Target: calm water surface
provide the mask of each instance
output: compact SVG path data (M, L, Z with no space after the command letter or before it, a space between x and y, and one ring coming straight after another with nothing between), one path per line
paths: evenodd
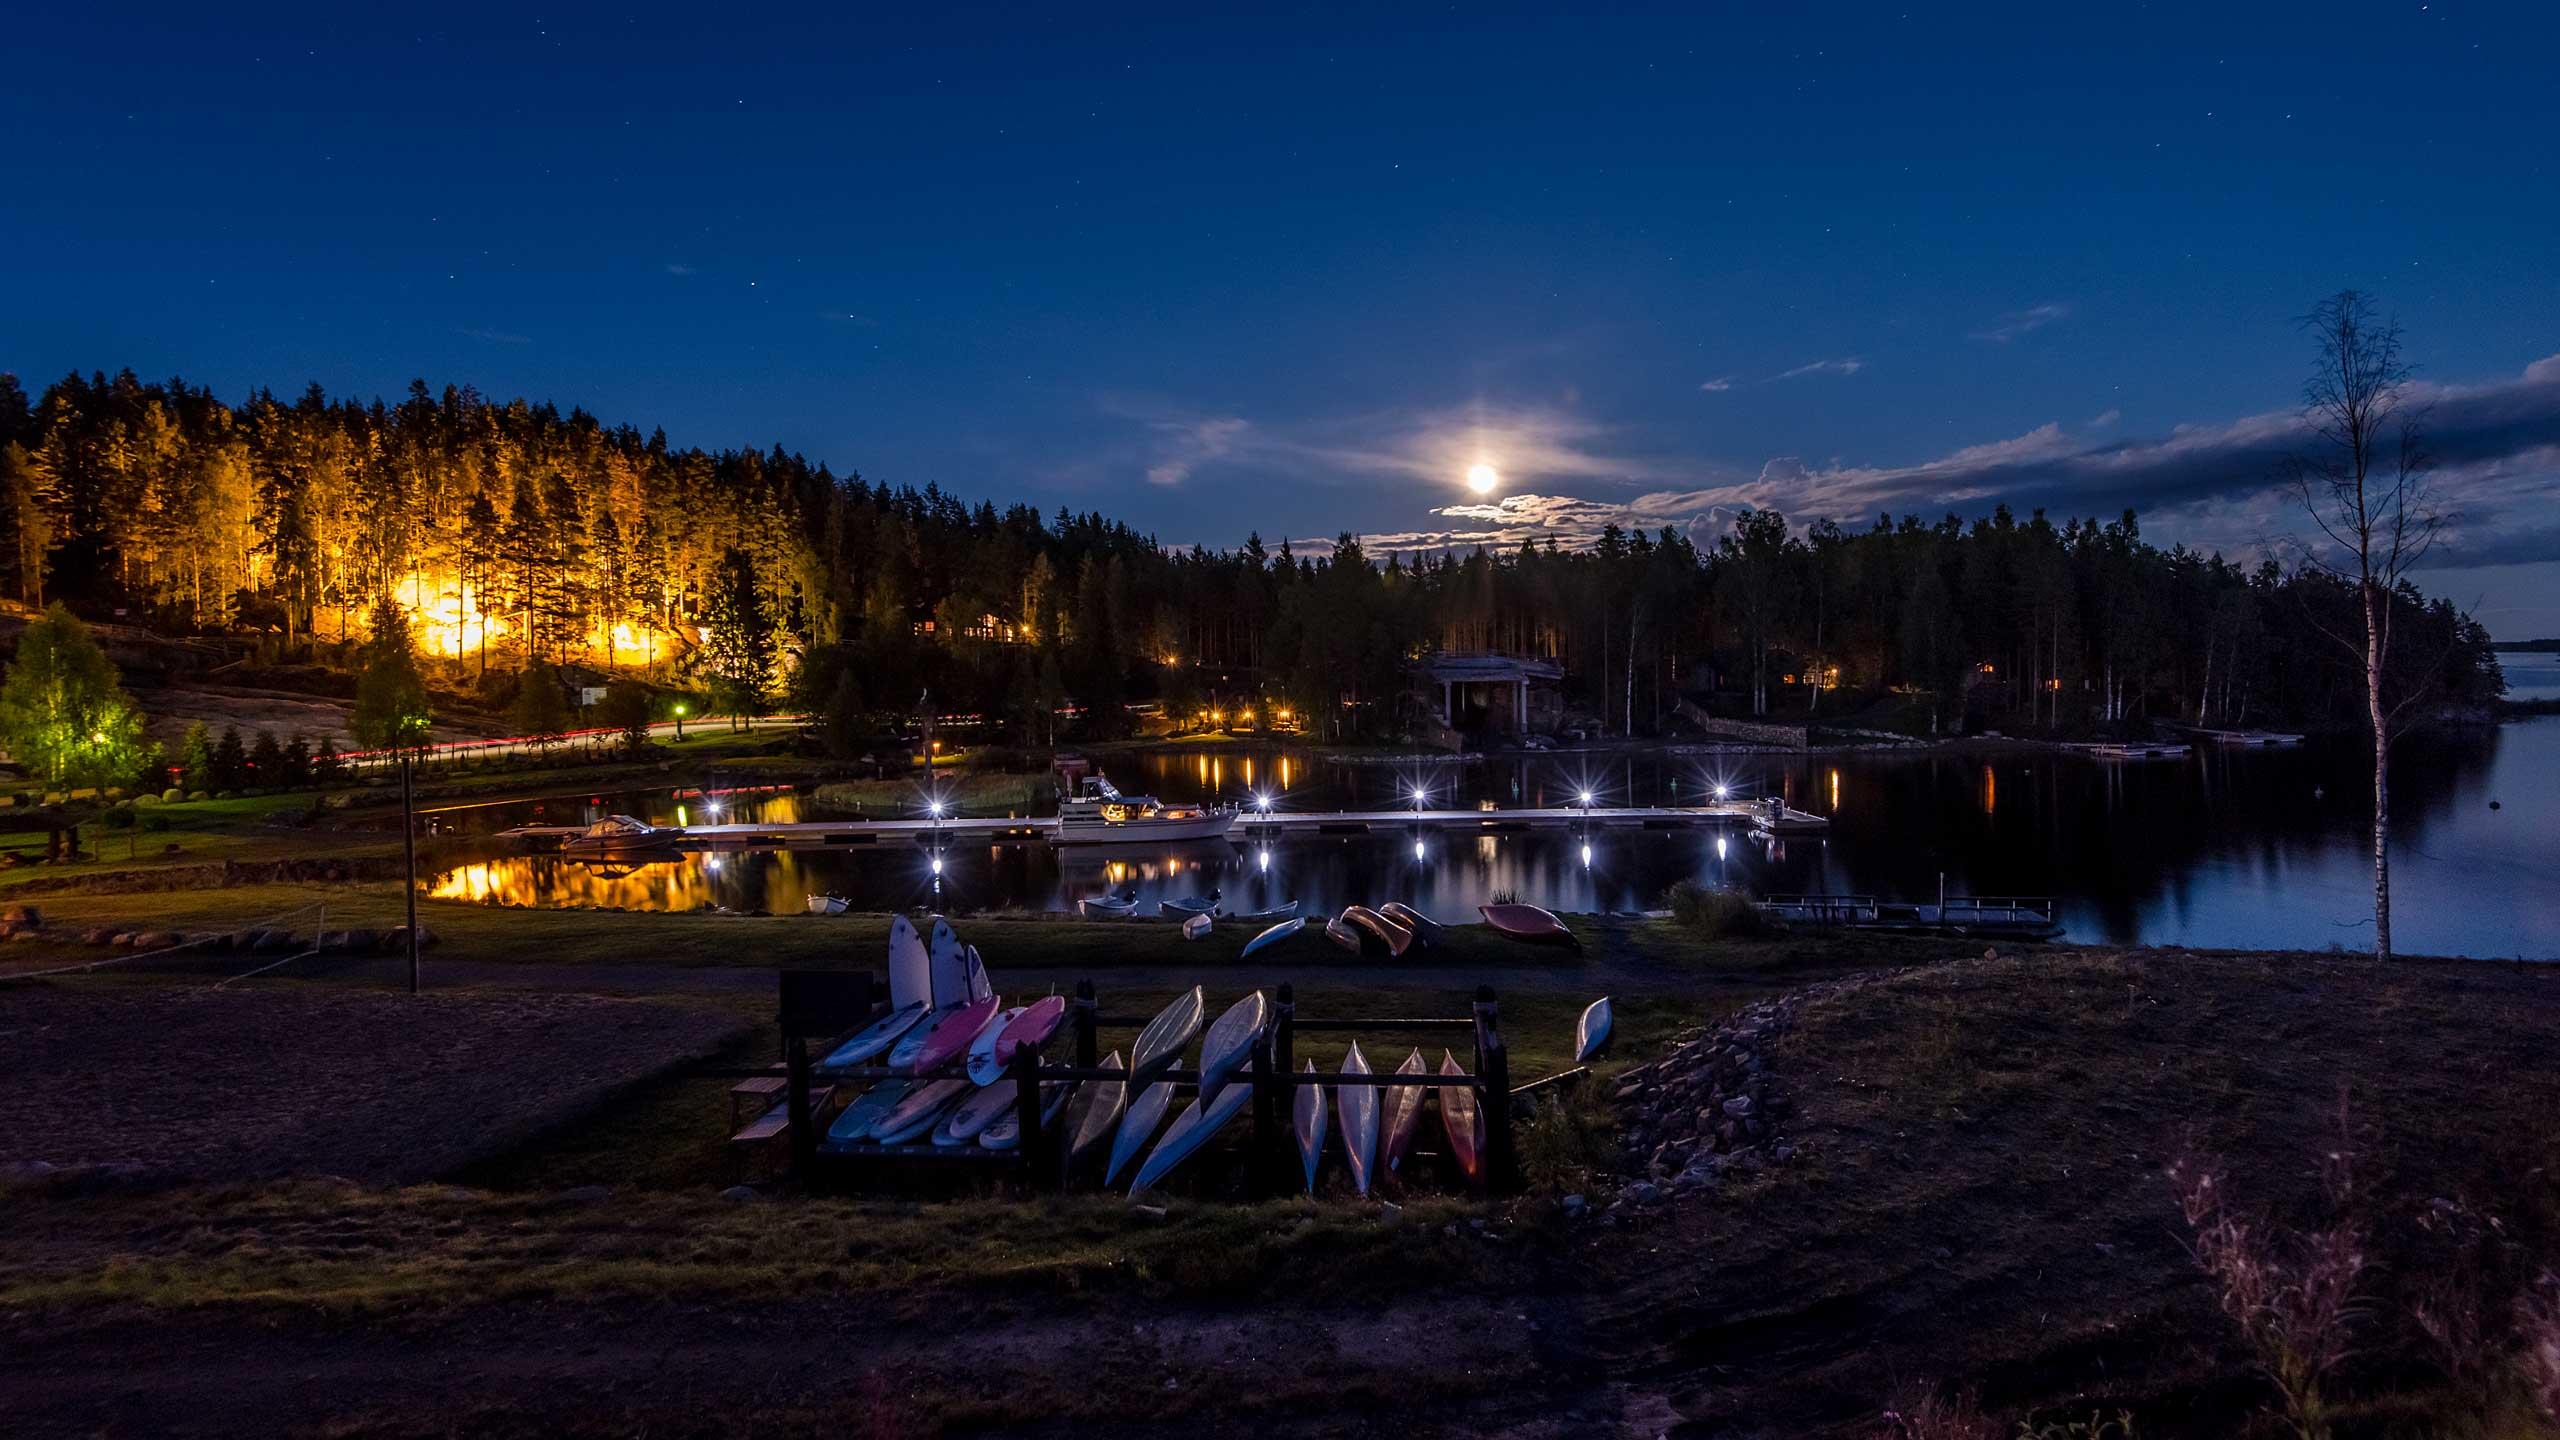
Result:
M2186 760L2114 763L2037 750L1615 758L1556 756L1417 768L1326 762L1299 752L1166 750L1114 757L1107 768L1121 787L1174 800L1235 800L1269 789L1287 809L1375 808L1409 803L1413 783L1429 786L1434 806L1565 806L1586 786L1610 804L1694 803L1720 781L1741 794L1776 794L1834 821L1827 837L1766 842L1737 829L1498 836L1416 834L1147 847L952 846L934 875L928 851L901 846L851 853L695 855L632 867L518 856L454 869L431 882L435 895L500 903L799 911L810 893L845 894L861 908L1061 908L1107 887L1136 884L1145 902L1220 890L1227 909L1254 909L1295 897L1315 910L1395 899L1453 918L1501 895L1564 910L1648 908L1678 879L1737 884L1759 893L1834 890L1921 901L1949 894L2055 896L2070 939L2244 947L2357 948L2369 943L2368 761L2351 743L2262 751L2200 750ZM2405 744L2395 753L2395 940L2408 952L2560 958L2560 716ZM701 798L661 790L489 807L439 816L446 827L483 832L530 821L575 824L617 810L672 823L706 821ZM789 794L729 797L722 819L803 819L804 801ZM2519 695L2560 687L2560 670L2510 665Z

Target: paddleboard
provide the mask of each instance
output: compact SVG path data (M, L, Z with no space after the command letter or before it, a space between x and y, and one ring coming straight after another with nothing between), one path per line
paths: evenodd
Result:
M1263 949L1290 939L1301 932L1308 923L1304 917L1286 920L1271 926L1256 936L1243 947L1239 958L1248 957Z
M982 1032L995 1023L1001 1002L993 996L956 1007L936 1022L910 1063L911 1074L928 1075L959 1059Z
M1450 1143L1451 1153L1465 1177L1473 1185L1482 1181L1484 1139L1482 1114L1478 1093L1472 1086L1464 1084L1444 1084L1439 1089L1441 1118ZM1465 1074L1450 1053L1445 1050L1439 1073L1445 1077Z
M909 1074L915 1073L915 1062L940 1025L956 1013L958 1007L942 1007L929 1012L907 1030L890 1050L883 1062L888 1068Z
M1149 1189L1208 1142L1223 1127L1239 1114L1251 1097L1251 1086L1236 1085L1223 1088L1205 1108L1196 1098L1165 1133L1141 1167L1129 1191L1134 1196Z
M1576 1033L1576 1063L1588 1063L1606 1052L1613 1034L1613 1013L1610 998L1605 996L1591 1003L1582 1013L1577 1022Z
M1019 1115L1016 1109L1009 1106L978 1134L977 1143L983 1148L991 1150L1009 1150L1019 1143ZM1074 1087L1061 1082L1042 1085L1042 1123L1044 1127L1054 1121L1069 1099L1069 1093Z
M936 1004L932 991L930 959L923 940L909 917L901 914L893 916L888 943L887 968L893 1009L902 1010L919 1006L931 1008Z
M1126 1086L1118 1081L1094 1080L1080 1083L1068 1107L1069 1165L1079 1163L1105 1138L1112 1134L1126 1104ZM1121 1054L1115 1049L1097 1068L1120 1071L1123 1067Z
M964 1004L978 997L971 986L967 951L943 916L934 916L932 920L928 944L933 1003L939 1006Z
M1106 1186L1116 1184L1118 1176L1147 1145L1163 1122L1172 1100L1173 1088L1170 1083L1158 1083L1148 1087L1131 1101L1121 1117L1104 1181Z
M1379 1123L1379 1089L1368 1085L1346 1085L1335 1088L1335 1099L1346 1153L1356 1191L1365 1197L1369 1192L1377 1154ZM1356 1041L1352 1042L1341 1068L1343 1075L1366 1075L1372 1072Z
M994 1048L994 1061L1001 1068L1010 1066L1018 1050L1027 1045L1036 1053L1048 1042L1063 1021L1067 1008L1066 997L1051 994L1016 1012L1015 1018L1003 1027Z
M1324 1088L1307 1083L1296 1090L1293 1105L1293 1128L1304 1166L1307 1193L1313 1196L1327 1128L1328 1108ZM1304 1074L1313 1075L1316 1071L1315 1061L1308 1058L1304 1063Z
M1424 1087L1407 1085L1388 1088L1381 1102L1382 1145L1385 1152L1385 1169L1391 1173L1397 1171L1416 1137L1426 1094ZM1427 1073L1427 1067L1419 1049L1415 1048L1397 1070L1398 1075L1421 1075Z
M932 1142L940 1146L954 1146L969 1143L1018 1101L1015 1086L1009 1084L982 1088L965 1098L942 1119L933 1132Z
M982 1087L992 1085L1003 1076L1003 1069L995 1057L1003 1030L1023 1013L1022 1006L998 1011L993 1020L980 1031L970 1045L963 1071L973 1083Z
M876 1084L850 1104L835 1119L827 1133L831 1142L849 1143L868 1139L877 1122L905 1098L911 1082L901 1079L891 1079Z
M866 1064L889 1049L928 1013L926 1007L920 1004L895 1011L866 1027L820 1061L815 1068L821 1071L851 1067Z
M905 1143L926 1136L949 1109L971 1093L972 1089L964 1079L951 1078L926 1082L913 1089L874 1126L871 1138L884 1145Z
M972 943L966 947L970 998L975 999L984 998L993 993L991 981L977 947Z
M1262 993L1257 990L1232 1005L1207 1031L1202 1042L1198 1096L1204 1101L1214 1102L1231 1077L1249 1062L1252 1048L1266 1021L1269 1008Z
M1204 1011L1203 989L1196 986L1164 1007L1141 1032L1131 1053L1129 1088L1133 1091L1144 1088L1165 1071L1174 1067L1199 1031Z

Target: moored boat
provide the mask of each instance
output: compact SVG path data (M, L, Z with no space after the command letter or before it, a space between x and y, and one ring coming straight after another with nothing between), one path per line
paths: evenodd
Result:
M1084 897L1078 901L1078 912L1082 917L1090 919L1125 918L1134 914L1138 905L1138 894L1134 886L1118 892Z
M1159 901L1160 913L1168 918L1187 919L1192 917L1213 915L1222 893L1213 888L1206 896L1190 896Z
M805 912L814 915L840 915L848 912L851 903L846 897L830 894L811 894L805 898Z
M1559 945L1579 949L1579 941L1556 915L1540 907L1522 904L1487 904L1479 907L1479 911L1489 926L1509 938L1529 943Z
M1301 903L1293 899L1281 905L1259 910L1243 912L1231 912L1226 918L1242 923L1268 925L1283 921L1298 916Z
M1106 779L1097 775L1084 777L1077 793L1062 800L1053 843L1060 845L1108 843L1155 843L1175 840L1221 838L1230 834L1235 818L1232 811L1195 805L1168 805L1151 796L1125 796Z
M655 826L627 815L615 814L595 822L582 831L561 841L560 850L564 855L588 857L646 852L671 852L687 834L685 828Z

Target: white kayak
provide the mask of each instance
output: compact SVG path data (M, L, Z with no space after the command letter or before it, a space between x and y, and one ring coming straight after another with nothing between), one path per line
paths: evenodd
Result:
M828 1130L828 1139L833 1142L848 1143L869 1139L877 1122L901 1102L909 1090L911 1082L901 1079L890 1079L877 1084L841 1111Z
M1124 1109L1127 1098L1125 1085L1116 1081L1092 1080L1080 1083L1068 1109L1069 1165L1078 1163L1112 1133ZM1124 1069L1121 1054L1115 1049L1097 1068L1110 1070Z
M1328 1109L1324 1088L1313 1084L1304 1084L1295 1093L1293 1121L1295 1139L1303 1160L1307 1192L1313 1196L1327 1128ZM1315 1062L1309 1058L1304 1064L1304 1073L1311 1076L1316 1072Z
M821 1060L815 1068L821 1071L848 1068L868 1063L887 1051L928 1013L927 1007L917 1004L897 1010L866 1027Z
M1129 1088L1134 1091L1148 1086L1155 1078L1178 1063L1183 1052L1199 1032L1205 1006L1202 988L1196 986L1164 1007L1141 1032L1131 1052Z
M922 937L908 917L902 914L892 918L888 943L887 970L893 1008L901 1010L920 1005L930 1009L936 1004L932 991L931 962Z
M1403 1085L1388 1088L1381 1102L1381 1143L1384 1150L1386 1171L1393 1173L1399 1169L1417 1134L1426 1096L1425 1086ZM1415 1048L1397 1070L1396 1074L1420 1076L1427 1073L1427 1066L1419 1049Z
M1588 1063L1605 1053L1611 1040L1613 1028L1613 1013L1609 997L1604 996L1591 1003L1580 1015L1576 1029L1576 1063Z
M1199 1149L1242 1110L1252 1094L1250 1085L1225 1086L1205 1107L1196 1098L1165 1133L1138 1172L1129 1192L1134 1196L1149 1189Z
M1363 1084L1337 1086L1335 1096L1344 1146L1355 1188L1363 1197L1369 1193L1377 1155L1379 1128L1379 1091L1373 1086ZM1340 1069L1344 1075L1370 1075L1371 1069L1354 1040Z
M981 1087L948 1113L934 1129L931 1142L939 1146L955 1146L968 1143L1015 1105L1018 1098L1014 1084Z
M1116 1184L1118 1176L1145 1148L1163 1122L1173 1097L1173 1086L1168 1082L1161 1082L1148 1087L1129 1102L1121 1118L1104 1179L1105 1186Z
M1262 992L1256 991L1233 1004L1207 1031L1202 1042L1198 1096L1204 1102L1214 1102L1231 1077L1250 1062L1252 1048L1266 1023L1269 1008Z
M1004 1067L996 1058L999 1040L1004 1030L1023 1014L1027 1006L999 1010L993 1020L971 1043L964 1066L964 1072L973 1083L983 1087L993 1085L1004 1076Z
M943 1117L944 1113L963 1099L972 1089L965 1080L953 1078L927 1082L912 1090L876 1124L870 1137L885 1145L906 1143L926 1136Z

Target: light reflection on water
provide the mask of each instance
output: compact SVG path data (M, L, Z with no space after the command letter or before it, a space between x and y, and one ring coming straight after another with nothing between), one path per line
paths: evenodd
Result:
M1395 899L1452 919L1505 896L1562 910L1649 908L1675 880L1738 884L1759 893L1826 890L1934 900L1942 874L1950 893L2053 895L2072 938L2227 946L2361 947L2370 898L2363 832L2370 761L2350 743L2265 751L2200 750L2183 761L2112 763L2042 750L1858 752L1814 756L1524 757L1409 767L1340 764L1289 751L1211 753L1174 749L1111 757L1105 767L1122 786L1173 800L1247 801L1260 781L1275 784L1280 809L1404 808L1418 783L1443 807L1568 805L1586 787L1605 804L1693 804L1726 783L1739 795L1780 794L1835 821L1829 836L1772 843L1735 829L1474 835L1408 830L1241 845L1213 842L1139 851L988 844L949 847L937 876L925 850L899 845L852 851L702 855L603 867L550 857L505 857L436 876L430 894L489 903L799 911L810 894L841 893L860 908L1067 909L1080 897L1135 885L1149 914L1158 900L1221 891L1225 909L1255 910L1298 898L1313 911ZM2406 742L2395 755L2397 938L2407 951L2552 957L2560 944L2560 717L2452 739ZM659 791L518 804L446 817L472 831L530 822L576 824L614 810L680 824L700 801ZM720 819L771 822L802 818L798 796L731 797Z

